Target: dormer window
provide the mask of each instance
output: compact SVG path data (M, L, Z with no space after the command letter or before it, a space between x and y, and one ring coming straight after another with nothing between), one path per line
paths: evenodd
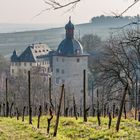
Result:
M64 69L60 72L63 74L64 74Z

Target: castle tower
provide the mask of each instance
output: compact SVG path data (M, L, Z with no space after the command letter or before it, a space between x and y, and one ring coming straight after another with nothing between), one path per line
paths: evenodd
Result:
M66 102L68 98L68 100L72 100L73 96L73 94L75 98L77 103L80 102L80 101L83 96L83 70L89 71L88 70L88 55L83 53L83 48L79 41L75 40L74 37L74 26L71 21L71 18L68 23L67 23L65 27L66 33L65 39L61 42L54 56L53 57L53 64L52 66L53 70L52 75L53 93L57 99L58 96L59 98L60 91L60 87L63 83L65 86L65 92ZM86 78L86 82L87 84L87 80Z

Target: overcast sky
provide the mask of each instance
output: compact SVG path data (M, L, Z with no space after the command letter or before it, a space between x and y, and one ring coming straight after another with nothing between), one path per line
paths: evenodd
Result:
M84 23L89 21L93 16L97 16L102 14L107 15L111 15L111 11L120 13L121 12L135 0L83 0L78 4L76 8L73 12L65 13L67 9L52 11L47 11L43 13L39 16L35 18L32 18L43 9L47 8L47 4L44 4L43 0L0 0L0 23L33 23L38 24L36 23L55 24L63 24L67 22L69 16L72 16L72 20L76 23ZM137 5L132 8L125 14L123 15L135 15L139 13L140 13L140 2L138 2Z

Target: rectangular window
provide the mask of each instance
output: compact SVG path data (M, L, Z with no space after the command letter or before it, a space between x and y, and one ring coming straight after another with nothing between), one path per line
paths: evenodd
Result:
M14 73L14 69L12 69L12 73Z
M19 69L19 73L21 73L21 69Z
M79 57L78 59L77 57L77 63L81 62L80 61Z
M26 69L24 69L24 73L26 74Z
M65 82L64 78L63 80L62 78L62 84L66 83Z
M30 61L30 66L32 66L32 63Z
M61 73L64 74L64 70L62 70Z
M57 73L59 73L59 69L57 67L56 72Z
M62 62L64 62L64 58L62 58Z
M26 66L26 62L24 62L24 66Z

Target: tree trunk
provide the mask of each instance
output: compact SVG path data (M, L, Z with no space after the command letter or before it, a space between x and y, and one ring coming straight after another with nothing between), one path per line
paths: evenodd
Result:
M140 112L137 114L139 115L138 120L140 123Z
M109 115L109 122L108 127L110 130L112 119L110 111L108 115Z
M22 117L22 122L24 122L24 118L25 112L26 107L24 105Z
M13 101L10 107L10 116L12 119L12 108L14 104Z
M1 115L2 110L1 112L2 109L1 104L0 105L0 117Z
M127 84L124 90L123 96L122 99L120 106L120 108L117 122L116 126L116 130L118 133L120 124L123 108L123 104L124 106L125 99L127 92L128 88L128 84Z
M93 94L93 81L92 84L92 115L94 118L95 112L93 100L94 95Z
M47 128L47 132L49 135L50 129L51 120L53 119L53 115L51 107L50 108L49 110L50 114L51 117L47 119L48 124Z
M5 118L5 103L3 103L3 115Z
M77 121L78 117L77 119L77 113L75 100L74 95L73 96L73 105L74 111L74 115Z
M65 116L68 117L68 106L65 110Z
M100 127L101 123L100 116L100 112L98 110L97 114L98 124Z
M113 104L113 119L115 116L115 104Z
M124 103L124 118L127 119L126 111L125 102Z
M42 112L41 104L39 107L38 118L37 128L39 129L40 125L40 119Z
M135 97L135 120L137 120L137 115L138 105L137 101L138 91L138 78L136 74L136 89L135 94L136 92Z
M98 89L97 90L97 114L98 114L100 109L99 108L99 100Z
M17 120L19 120L19 111L17 107L16 110Z

